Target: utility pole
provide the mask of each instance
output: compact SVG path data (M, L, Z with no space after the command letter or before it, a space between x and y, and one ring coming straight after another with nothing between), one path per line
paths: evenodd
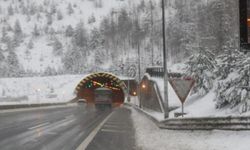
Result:
M141 92L140 79L140 68L141 70L140 65L140 42L138 42L138 77L139 81L138 79L139 87L138 91L139 89L138 93L139 103L139 108L142 108L141 99Z
M167 57L166 44L166 35L165 31L166 33L165 24L165 0L162 0L162 29L163 35L162 33L163 37L163 61L164 65L163 63L164 71L164 102L163 100L164 104L164 108L165 112L164 114L164 118L168 118L169 116L168 95L168 76L167 63L167 59L166 61Z

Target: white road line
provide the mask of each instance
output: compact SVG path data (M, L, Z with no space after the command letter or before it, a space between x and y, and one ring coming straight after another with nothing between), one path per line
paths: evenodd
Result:
M119 133L124 133L124 131L111 129L101 129L101 132L106 132Z
M41 127L45 126L51 123L47 122L45 123L39 124L39 125L28 128L30 130L31 130Z
M105 122L110 118L113 113L113 112L107 116L97 127L93 130L83 142L78 146L76 150L85 150L90 143L94 138Z
M117 128L121 126L117 125L116 125L104 124L104 127L111 128Z

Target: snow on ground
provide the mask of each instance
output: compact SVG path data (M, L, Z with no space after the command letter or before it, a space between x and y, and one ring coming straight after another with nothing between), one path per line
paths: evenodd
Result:
M26 43L24 45L20 46L17 52L18 57L20 62L23 66L25 70L30 70L38 72L40 72L44 71L47 67L56 68L62 68L61 58L53 55L53 51L52 47L47 44L49 40L44 37L41 38L37 39L34 40L34 47L31 51L30 49L30 55L27 56L25 53L26 49L25 48L29 41L26 41Z
M66 102L72 100L76 96L74 92L74 91L76 87L79 82L90 74L86 75L62 75L58 76L38 77L16 78L0 78L0 105L30 104L43 103L57 103ZM135 101L136 97L131 97L131 101ZM124 78L125 80L125 77L121 77Z
M139 148L137 149L146 150L249 150L250 145L249 141L250 135L250 131L220 131L216 130L210 131L188 131L166 130L160 129L151 121L141 114L136 111L137 110L132 109L132 117L134 124L136 136L136 143Z
M215 104L216 103L214 100L216 95L214 89L212 89L208 94L202 97L200 97L196 95L188 96L188 97L184 104L184 112L188 114L184 116L187 117L209 117L228 116L236 116L243 115L236 109L225 108L223 109L216 109ZM170 112L170 118L174 118L174 113L178 112L179 114L181 111L181 103L175 92L170 84L168 84L168 88L169 106L171 107L176 106L180 107L179 108ZM152 78L151 76L151 80L155 81L159 87L162 96L164 99L164 83L162 78ZM155 117L154 113L151 114ZM155 116L159 116L159 113L158 115ZM242 114L245 115L247 114Z
M1 78L0 81L0 105L11 104L22 104L43 103L55 103L66 102L74 98L75 97L74 90L78 83L83 79L85 75L62 75L60 76L40 77L18 78Z

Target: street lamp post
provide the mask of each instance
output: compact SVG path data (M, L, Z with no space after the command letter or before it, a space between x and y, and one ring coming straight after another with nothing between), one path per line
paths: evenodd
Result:
M165 0L162 0L162 29L163 35L162 33L163 43L163 61L164 65L163 63L164 71L164 110L165 108L164 118L168 118L169 117L168 100L168 75L167 66L167 62L166 57L167 59L166 44L166 35L165 30L166 32L165 25Z
M138 62L139 60L138 65L138 75L139 81L138 79L139 87L138 91L139 89L138 93L139 103L139 108L142 108L141 99L141 93L140 80L140 68L141 70L140 65L140 43L138 43Z

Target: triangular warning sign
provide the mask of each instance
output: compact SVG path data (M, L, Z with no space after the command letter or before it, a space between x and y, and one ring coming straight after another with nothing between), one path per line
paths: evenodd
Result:
M195 83L195 80L189 78L187 79L182 79L176 78L178 79L170 79L169 81L177 95L182 103L184 103L188 95Z

